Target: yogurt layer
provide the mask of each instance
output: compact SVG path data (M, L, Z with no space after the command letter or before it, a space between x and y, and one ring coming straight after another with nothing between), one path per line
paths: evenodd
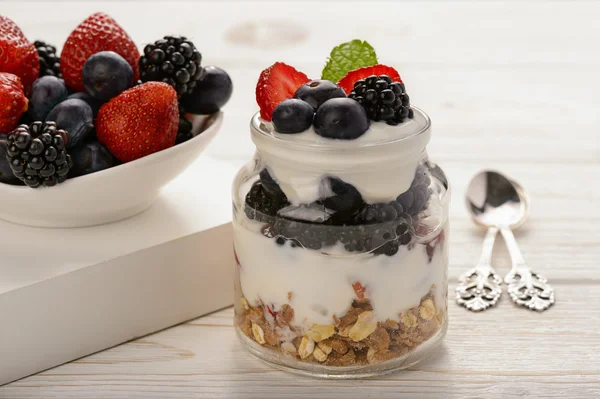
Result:
M430 263L425 244L417 244L410 250L404 245L395 256L377 256L366 254L325 255L317 251L291 247L289 243L284 246L277 245L275 241L262 235L260 231L262 223L246 221L234 221L234 245L240 264L239 274L242 293L251 305L258 306L261 302L277 310L286 302L295 310L294 325L331 324L333 315L342 316L347 312L356 296L352 284L359 281L366 289L366 295L370 300L378 320L398 320L399 314L419 305L421 299L435 284L436 307L443 307L446 299L446 283L447 245L437 245ZM287 299L291 291L291 300Z
M391 201L409 188L421 157L430 136L430 121L421 111L415 108L414 117L394 127L383 122L372 122L368 131L355 140L337 140L325 138L317 134L312 127L304 132L296 134L281 134L274 131L271 124L256 117L252 122L256 130L253 139L263 159L263 166L278 183L290 202L294 205L307 204L322 198L323 192L321 182L324 176L335 176L352 185L361 192L364 200L370 203Z

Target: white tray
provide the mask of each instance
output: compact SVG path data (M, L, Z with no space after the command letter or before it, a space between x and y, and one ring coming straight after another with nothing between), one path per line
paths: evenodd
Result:
M144 213L117 223L87 228L53 229L26 227L0 221L0 385L230 305L233 299L233 261L230 220L231 216L230 185L236 171L230 165L205 157L199 159L186 171L166 187L154 206Z

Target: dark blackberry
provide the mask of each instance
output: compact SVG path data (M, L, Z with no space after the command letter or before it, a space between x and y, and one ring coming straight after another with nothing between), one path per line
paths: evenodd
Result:
M391 125L396 125L402 122L407 118L411 119L414 115L410 105L410 99L406 92L404 84L399 82L393 82L389 76L385 75L372 75L366 78L356 81L353 90L348 96L359 102L365 108L368 118L375 121L384 121Z
M30 126L21 125L10 134L7 139L7 157L14 175L30 187L35 188L42 186L50 187L65 181L70 169L73 165L72 161L65 148L65 140L68 136L65 130L57 130L55 122L34 122Z
M336 213L341 213L342 219L349 220L360 208L364 203L360 192L352 185L334 177L326 177L321 182L320 188L321 201L327 209L336 211Z
M176 138L175 145L180 144L185 142L188 141L193 138L193 134L190 132L185 132L179 131L176 136Z
M272 227L272 234L276 237L282 237L287 240L291 240L298 246L315 250L334 245L338 241L336 229L339 227L325 224L306 222L281 216L283 212L280 212Z
M397 253L400 246L409 244L412 238L409 226L412 221L411 216L404 212L402 205L394 201L386 203L365 204L361 209L356 218L360 239L355 238L350 247L346 246L346 250L353 251L354 241L360 240L363 244L364 249L367 251L373 250L374 255L383 255L392 256Z
M271 196L279 199L283 202L287 202L287 198L276 181L273 179L266 168L259 173L260 180L264 190Z
M424 209L431 195L432 191L430 187L431 181L427 169L424 165L419 165L416 171L415 176L409 189L404 193L398 196L396 202L402 206L403 210L411 216L415 216Z
M391 240L386 243L382 246L378 248L374 251L374 254L379 255L393 256L398 252L400 245L398 240Z
M182 114L180 114L179 121L179 125L177 134L176 139L176 144L179 144L189 140L193 137L192 129L193 127L192 123Z
M192 93L198 81L202 76L201 55L196 48L193 43L184 36L166 36L162 39L158 40L153 44L146 45L144 49L144 54L140 59L139 63L140 69L140 78L142 82L153 81L161 81L170 84L177 92L178 96Z
M244 208L247 218L267 223L273 223L278 211L289 204L286 199L272 197L266 192L260 181L256 181L252 186L245 199L245 206Z
M386 203L365 204L361 209L359 214L360 222L368 225L371 224L391 222L403 218L404 214L404 211L401 205L394 202Z
M62 79L62 74L60 68L60 59L56 52L56 47L39 40L34 42L34 44L38 53L40 66L39 77L46 76L54 76Z

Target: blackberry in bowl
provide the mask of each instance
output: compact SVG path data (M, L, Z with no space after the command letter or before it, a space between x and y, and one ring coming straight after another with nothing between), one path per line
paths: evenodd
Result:
M339 94L341 89L359 87L362 83L350 84L345 77L336 84L319 82L325 89L318 96L330 96L300 107L290 107L282 120L278 107L288 104L293 95L298 102L311 98L314 82L288 65L277 63L264 71L257 86L257 99L262 111L251 118L250 129L256 152L252 160L238 173L233 185L233 231L237 266L235 278L235 323L240 340L251 353L276 367L301 374L327 378L352 378L372 376L408 367L436 350L447 329L447 292L449 184L443 172L428 157L426 147L431 137L431 120L422 110L410 106L410 116L400 111L404 119L387 119L368 109L369 103ZM376 66L367 70L350 71L347 75L358 81L382 76L392 68ZM283 123L294 122L295 115L304 129L282 129ZM306 109L315 109L313 125L304 124ZM388 87L400 79L397 72L389 77ZM307 91L307 95L295 96L298 91Z
M203 70L201 66L202 56L193 43L184 36L170 35L156 41L152 44L148 44L144 49L144 54L140 59L139 63L140 69L140 77L142 82L153 81L162 81L169 84L176 89L178 96L185 94L191 94L197 83L202 76Z

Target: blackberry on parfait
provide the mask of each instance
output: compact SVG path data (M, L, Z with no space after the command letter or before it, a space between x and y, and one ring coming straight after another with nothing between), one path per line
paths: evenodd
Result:
M403 122L407 118L412 120L414 113L410 106L410 98L406 92L404 84L400 82L394 82L388 75L372 75L354 82L354 88L348 96L358 102L364 107L369 119L376 121L384 121L390 125L396 125Z

